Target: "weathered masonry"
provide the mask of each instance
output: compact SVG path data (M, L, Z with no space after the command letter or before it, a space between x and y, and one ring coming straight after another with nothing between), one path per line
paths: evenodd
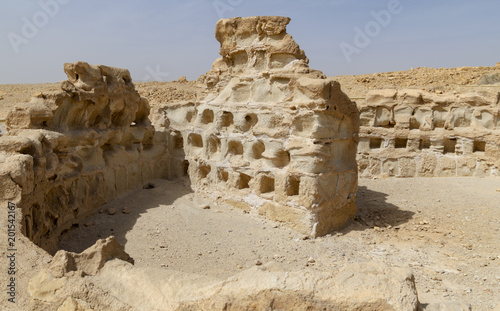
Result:
M179 178L188 177L193 190L212 194L220 202L234 205L283 223L307 235L319 236L340 228L354 217L356 210L357 173L356 150L358 140L359 114L355 104L341 91L338 83L309 68L305 54L285 30L290 18L278 17L252 17L221 20L217 25L216 36L221 44L221 58L215 61L212 70L202 77L206 87L205 97L198 101L164 105L156 109L150 120L150 108L147 100L140 97L127 70L79 62L63 66L69 80L62 82L61 91L40 93L28 103L18 105L8 116L7 125L9 132L0 138L0 182L2 199L15 201L22 210L24 234L36 244L54 253L59 235L120 195L140 187L157 178Z
M498 176L500 165L500 98L498 94L482 92L470 92L452 95L441 95L413 89L394 90L390 89L369 92L365 102L359 104L361 124L358 157L359 172L362 177L368 177L381 175L403 177L474 176L476 177Z

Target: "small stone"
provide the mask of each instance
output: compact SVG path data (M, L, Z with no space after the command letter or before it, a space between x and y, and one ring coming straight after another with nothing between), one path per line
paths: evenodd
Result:
M243 269L243 266L239 265L237 265L238 270L239 269Z
M207 210L211 208L210 205L206 204L207 205L202 205L201 208Z
M262 264L263 263L259 260L258 259L255 263L256 266L261 266Z
M86 223L85 222L84 226L89 227L94 225L95 223L92 221L90 221Z
M316 262L314 258L310 257L308 260L308 263L311 264Z
M125 214L130 214L130 209L127 207L123 207L122 209L122 213Z
M108 215L112 215L116 214L117 211L116 208L108 208L106 211L106 212Z

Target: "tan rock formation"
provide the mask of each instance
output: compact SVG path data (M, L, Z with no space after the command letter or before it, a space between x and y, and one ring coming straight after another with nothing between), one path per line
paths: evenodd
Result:
M127 70L78 62L74 64L65 64L64 68L69 80L62 83L62 91L42 93L33 98L30 103L20 104L8 115L7 124L10 132L0 138L0 184L2 188L2 199L16 201L22 209L24 234L35 243L50 252L57 250L55 243L61 233L94 212L96 208L114 199L117 195L139 187L152 179L166 176L166 142L150 123L148 102L137 93Z
M171 177L189 176L194 190L218 194L224 200L242 203L265 217L282 222L305 234L319 236L340 228L353 218L356 211L355 200L357 177L355 156L359 123L357 107L341 90L338 83L325 77L321 72L309 69L305 54L285 29L290 19L285 17L250 17L221 20L216 25L216 37L221 44L220 53L222 57L214 62L212 70L199 79L206 84L207 94L204 100L163 106L159 109L155 123L157 127L168 127L170 131Z
M109 238L97 241L96 244L79 254L63 251L58 251L49 265L40 271L30 282L28 286L28 291L32 300L32 310L69 310L73 311L84 310L130 310L131 308L115 297L96 287L85 279L85 277L96 275L104 266L107 262L115 259L133 263L133 261L124 250L123 246L118 243L113 236Z
M213 279L208 277L155 268L138 268L125 261L128 256L113 238L101 241L81 254L76 254L59 251L50 264L31 280L29 290L32 297L32 303L37 309L80 310L267 310L371 310L376 311L399 310L409 311L417 309L418 301L413 275L405 269L389 267L379 263L349 264L334 273L324 273L307 270L291 272L285 271L276 263L248 269L226 280Z
M425 91L410 89L397 90L388 89L369 92L364 103L360 103L361 125L358 160L360 174L364 177L377 176L381 175L403 177L466 176L474 176L479 177L500 175L500 131L499 94L489 92L467 92L454 95L429 93Z

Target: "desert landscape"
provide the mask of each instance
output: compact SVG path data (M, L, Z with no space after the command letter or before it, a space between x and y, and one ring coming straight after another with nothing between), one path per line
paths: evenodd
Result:
M0 178L4 223L9 223L8 207L15 206L16 304L9 303L6 292L0 304L2 310L445 310L500 310L500 62L491 67L416 68L406 71L330 77L308 67L308 59L286 30L289 19L280 17L257 17L219 20L215 36L221 44L221 58L214 62L212 70L195 81L133 82L128 70L79 62L63 66L69 80L58 83L22 85L0 85ZM13 248L4 238L1 258L9 258ZM6 272L2 274L3 285L12 282ZM7 225L0 232L7 238Z

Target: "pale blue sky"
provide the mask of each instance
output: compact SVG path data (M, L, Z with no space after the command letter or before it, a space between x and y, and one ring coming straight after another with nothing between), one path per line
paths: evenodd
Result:
M94 64L102 64L129 69L135 82L145 79L171 81L185 74L190 81L209 70L213 61L218 57L219 44L214 37L215 24L220 17L267 15L278 15L292 17L288 30L310 59L310 67L323 71L326 75L357 74L401 70L422 66L430 67L491 66L500 61L500 0L326 0L189 0L185 1L149 0L142 1L116 0L2 0L0 7L0 83L28 83L57 82L66 78L63 69L63 63L81 60ZM383 10L390 13L379 20L375 16ZM369 37L369 42L363 41L358 31Z

